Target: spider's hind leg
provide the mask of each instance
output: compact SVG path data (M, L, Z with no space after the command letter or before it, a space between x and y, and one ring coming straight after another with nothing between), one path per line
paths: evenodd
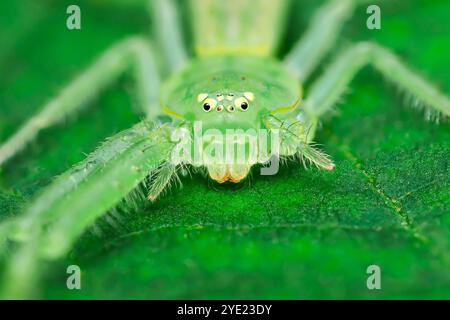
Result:
M417 104L421 105L426 109L426 114L429 118L438 117L440 114L446 117L450 116L450 101L448 97L425 80L418 74L408 67L395 55L387 49L370 42L361 42L351 47L339 55L329 68L312 86L303 105L307 114L319 118L328 111L330 111L337 102L357 72L367 65L371 65L389 80L398 86L408 94L415 98Z
M145 39L138 37L131 37L118 43L107 51L93 64L70 83L55 97L51 100L36 114L32 117L0 147L0 166L16 154L38 135L40 131L57 123L69 116L75 114L103 89L112 83L123 73L130 68L134 69L136 76L138 98L144 114L148 116L154 116L158 113L159 76L155 62L153 52L149 44Z

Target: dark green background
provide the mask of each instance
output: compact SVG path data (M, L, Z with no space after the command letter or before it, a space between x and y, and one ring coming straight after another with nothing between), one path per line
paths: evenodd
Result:
M450 232L449 167L450 133L447 123L439 125L425 122L421 113L402 105L402 94L371 69L366 69L354 80L338 115L325 121L317 140L335 160L337 167L333 172L306 170L296 163L283 168L277 176L254 176L249 182L236 187L214 185L203 178L185 179L183 189L172 192L141 212L125 215L119 227L111 227L105 218L97 223L94 232L86 232L67 259L47 265L40 293L48 298L450 298ZM147 32L149 23L145 11L137 0L126 6L117 0L106 6L106 1L78 1L82 11L82 31L68 31L65 26L67 1L22 1L0 2L0 141L5 139L34 112L112 43L128 35ZM49 183L52 178L83 158L105 138L137 122L131 77L125 76L91 104L81 116L42 133L37 141L7 165L0 174L0 218L16 214L35 192ZM448 56L450 49L450 5L448 1L386 1L382 5L382 31L370 31L365 28L366 10L362 6L345 29L337 50L350 40L372 39L392 49L445 92L450 93L450 66ZM309 0L296 5L282 50L287 50L305 26L318 1ZM66 290L66 266L77 263L82 269L82 291ZM382 290L369 291L366 287L366 267L372 264L380 265L382 272Z

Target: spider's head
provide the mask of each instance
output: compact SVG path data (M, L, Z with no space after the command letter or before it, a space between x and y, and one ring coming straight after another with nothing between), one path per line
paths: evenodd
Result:
M268 115L280 112L293 110L299 103L301 95L301 88L295 78L279 63L271 59L248 56L227 56L202 58L193 62L166 83L162 101L163 105L163 111L174 118L178 118L187 123L191 126L194 138L198 138L198 131L195 127L201 125L202 144L196 148L201 148L203 153L202 164L207 167L210 177L220 183L228 181L239 182L245 178L254 164L262 162L260 157L253 158L252 152L259 152L260 131L267 130L265 119ZM244 157L236 160L236 155L227 157L231 145L232 150L243 150ZM222 152L222 160L212 159L206 155L211 152L216 155Z
M251 159L250 152L257 149L257 130L260 126L260 114L254 104L256 98L254 92L225 89L224 90L208 93L200 93L197 97L197 105L195 106L196 118L202 125L202 149L204 150L203 159L205 165L211 178L219 183L223 183L228 181L237 183L244 179L248 174L251 167L256 161Z

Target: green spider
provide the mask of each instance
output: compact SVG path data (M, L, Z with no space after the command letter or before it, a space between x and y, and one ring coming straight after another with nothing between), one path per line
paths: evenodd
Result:
M155 49L147 39L137 36L126 39L113 46L76 79L67 86L0 147L0 166L19 152L44 129L79 111L89 100L131 67L135 72L138 94L146 120L110 138L83 161L60 176L28 205L22 215L0 224L0 240L9 239L20 244L6 269L4 291L11 296L24 294L26 290L15 285L16 281L33 283L31 270L36 261L56 259L66 254L80 234L98 218L122 201L132 206L141 194L131 192L140 186L146 187L148 199L155 200L187 166L205 168L210 177L217 182L239 182L246 178L254 164L268 165L280 158L297 158L308 161L320 168L331 170L335 166L326 154L314 146L313 141L319 119L333 108L356 73L367 65L371 65L407 93L414 96L429 116L450 115L450 100L407 67L390 51L374 43L363 42L351 46L337 56L324 73L310 88L304 100L301 84L307 80L336 42L341 27L363 0L329 0L314 15L310 26L285 58L279 61L273 55L282 34L285 17L289 4L289 0L190 0L189 5L196 57L188 59L179 27L176 5L168 0L150 0L157 35L158 51L162 52L168 66L162 73L155 61ZM263 152L265 157L250 158L246 150L243 163L227 158L215 163L202 156L196 163L185 155L173 162L173 152L178 145L173 139L173 133L182 128L193 141L194 125L199 121L204 129L224 133L230 129L245 131L261 129L279 133L279 145L256 149L259 157ZM201 152L213 143L220 149L226 143L209 139L186 152ZM261 141L233 141L234 146L255 147ZM171 74L161 84L161 74ZM262 167L261 174L274 174L269 172Z

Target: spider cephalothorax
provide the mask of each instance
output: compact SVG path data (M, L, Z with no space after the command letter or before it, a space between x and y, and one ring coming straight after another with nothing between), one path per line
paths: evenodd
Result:
M250 56L238 56L228 55L195 60L169 81L164 88L163 103L165 112L189 127L192 134L190 141L202 141L189 148L200 154L198 162L187 158L177 162L205 166L211 178L220 183L228 181L237 183L245 178L254 164L267 162L271 155L282 156L279 152L279 139L275 138L279 125L273 125L265 120L273 114L290 112L298 107L302 93L300 85L293 82L293 75L281 64L270 58L257 58ZM198 128L202 128L200 134Z

